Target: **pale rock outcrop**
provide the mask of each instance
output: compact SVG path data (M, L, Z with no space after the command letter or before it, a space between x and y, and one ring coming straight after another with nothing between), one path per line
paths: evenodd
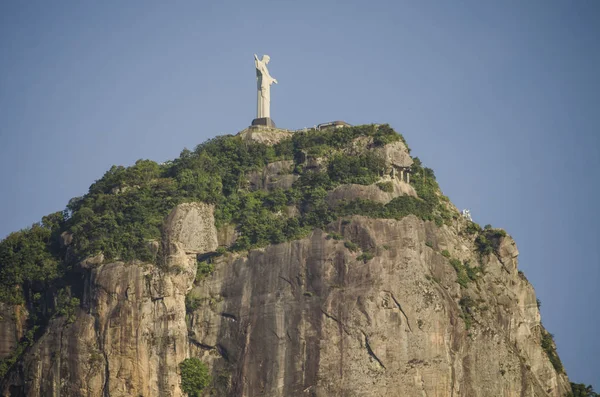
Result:
M413 161L409 153L406 145L401 141L395 141L397 142L390 143L384 146L374 149L374 151L380 155L385 159L388 166L403 167L409 167L412 165Z
M203 203L196 202L192 203L179 204L169 215L166 220L165 233L171 241L175 241L179 243L184 251L188 253L199 253L213 251L217 248L218 244L217 233L214 223L214 206Z
M386 204L396 197L405 195L417 197L417 194L411 185L396 178L388 178L384 182L392 182L393 192L386 192L382 190L375 184L369 185L347 184L338 186L327 194L326 200L329 205L333 207L341 201L349 201L357 199L361 199L370 200L381 203Z
M283 189L287 189L291 188L293 184L300 176L292 173L292 168L294 164L294 160L284 160L271 163L264 167L262 171L255 171L247 175L251 190L260 190L271 191L278 188Z
M240 132L239 134L244 140L253 141L260 143L264 143L268 145L272 145L276 144L282 140L291 137L292 133L290 131L281 129L255 126L255 127L248 128Z

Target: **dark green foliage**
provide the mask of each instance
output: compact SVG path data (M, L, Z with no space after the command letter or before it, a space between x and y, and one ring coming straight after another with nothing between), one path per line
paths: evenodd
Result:
M408 215L412 214L424 220L433 220L432 209L429 203L417 198L409 196L400 196L395 198L385 205L371 200L359 199L348 202L340 202L337 207L336 211L339 216L357 215L363 215L375 218L400 219Z
M453 258L454 259L450 259L450 263L455 270L457 274L457 281L461 287L466 288L467 288L468 283L470 280L467 274L465 267L461 261L457 259Z
M186 313L192 313L197 309L200 307L200 303L202 302L202 298L196 296L191 294L190 292L187 296L186 294L185 301Z
M202 280L207 276L211 274L214 270L214 264L209 262L210 261L198 261L197 266L196 282L198 282Z
M335 232L332 232L327 235L326 239L342 240L343 238L344 237L340 234Z
M362 261L365 263L366 263L374 257L374 254L368 251L366 251L364 252L356 258L358 261Z
M494 229L490 227L484 229L477 237L475 240L475 243L480 254L484 256L497 252L502 238L506 236L506 232L501 229Z
M542 328L542 332L541 345L543 349L546 353L551 363L556 371L560 373L565 372L561 361L556 351L553 335Z
M466 288L470 281L476 281L481 270L479 267L471 267L469 262L467 261L462 262L457 259L453 258L449 261L457 274L457 281L461 287Z
M481 273L481 267L471 267L469 262L468 260L463 262L464 267L469 280L474 281L476 281L479 276L479 273Z
M181 388L184 393L191 397L199 397L202 395L202 391L210 384L211 378L207 366L198 358L193 357L184 360L179 364L181 375Z
M429 214L429 220L434 220L439 227L443 224L452 225L453 215L448 206L446 197L441 195L439 187L433 170L423 166L419 158L415 156L411 171L411 178L410 183L415 189L419 197L428 204Z
M66 317L66 323L70 324L74 322L76 317L76 311L80 304L80 299L71 296L71 292L69 288L65 288L60 290L57 297L57 306L56 315Z
M378 127L375 132L373 136L373 144L376 146L384 146L390 143L396 142L396 141L400 140L404 143L407 148L410 154L410 149L407 144L404 138L401 134L396 133L388 124L383 124Z
M456 272L457 276L457 282L462 288L467 288L469 282L477 280L481 271L481 267L471 267L469 261L467 260L463 262L455 258L451 258L449 262ZM449 258L450 256L449 252L445 250L441 254Z
M381 190L385 192L389 193L393 192L393 183L388 181L389 182L383 182L377 183L377 185L379 188Z
M329 147L335 149L339 149L344 147L351 143L354 139L361 136L372 137L374 146L382 146L386 144L400 140L406 143L402 135L397 134L389 125L385 124L380 126L370 125L366 125L323 130L311 130L304 132L297 132L292 136L294 150L297 152L301 150L306 151L314 150L317 148Z
M429 241L428 241L424 244L428 247L433 248L433 243Z
M40 224L34 224L31 228L13 233L0 242L0 301L16 304L24 302L23 287L37 292L42 291L62 273L59 267L59 256L51 238L53 233L52 229Z
M354 252L358 251L359 249L358 245L352 242L348 241L346 241L345 243L344 241L344 246L351 251Z
M331 181L335 183L344 184L358 184L367 185L375 183L385 171L385 160L381 157L372 152L367 152L357 156L350 156L342 154L336 154L329 159L328 168L328 174Z
M568 397L600 397L600 394L594 392L594 390L593 386L589 385L582 384L578 384L571 382L571 386L572 390L567 396Z
M480 233L482 230L480 226L477 223L473 222L468 222L466 229L466 233L471 235Z
M462 311L461 316L465 323L465 327L468 331L470 329L474 320L473 313L476 306L476 302L469 296L464 296L459 300L459 305Z

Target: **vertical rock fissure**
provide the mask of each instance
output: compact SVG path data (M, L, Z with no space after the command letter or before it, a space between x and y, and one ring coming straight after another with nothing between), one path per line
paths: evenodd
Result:
M365 345L366 348L370 356L375 359L380 366L384 369L386 369L385 365L383 363L377 356L372 349L370 344L369 341L368 337L365 332L361 330L362 333L364 337Z
M402 308L400 304L391 291L383 291L389 293L391 297L404 317L406 321L410 332L412 332L412 329L408 317Z

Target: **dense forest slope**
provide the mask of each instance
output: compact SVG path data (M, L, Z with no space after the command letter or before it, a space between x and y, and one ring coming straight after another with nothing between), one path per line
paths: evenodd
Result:
M272 129L249 129L235 136L217 137L165 164L140 159L133 167L113 167L81 197L72 199L64 211L51 214L30 228L11 234L0 245L0 395L10 396L272 396L546 396L589 395L570 385L550 334L542 327L535 291L517 267L518 248L505 231L465 220L440 190L433 171L411 156L403 137L385 124L291 133Z

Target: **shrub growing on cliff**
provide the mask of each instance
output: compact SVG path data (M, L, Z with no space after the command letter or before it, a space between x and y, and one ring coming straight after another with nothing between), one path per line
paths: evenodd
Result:
M450 263L455 270L457 275L457 283L462 287L467 289L468 283L470 280L466 271L465 267L461 261L457 259L453 258L454 259L450 259Z
M541 340L541 345L543 349L546 353L551 363L556 371L560 373L565 372L561 361L556 351L554 339L552 334L542 328L541 333L542 331Z
M474 319L473 314L476 304L474 300L469 296L463 296L459 301L459 305L462 311L461 316L465 323L465 327L468 331L471 327Z
M345 243L344 241L344 246L352 252L355 252L359 250L359 246L356 244L350 241L346 241Z
M366 251L364 252L356 258L358 261L362 261L365 263L366 263L372 259L374 258L374 254L368 251Z
M594 392L594 389L592 385L578 384L571 382L571 384L572 392L567 393L567 397L600 397L600 394Z
M191 397L200 397L202 392L210 383L210 377L207 366L198 358L193 357L186 359L180 363L181 383L181 388L184 393Z
M482 230L480 226L477 223L473 222L468 222L466 229L465 228L466 233L471 235L480 233Z
M207 276L211 274L214 270L214 264L209 262L210 261L198 261L197 264L197 271L195 280L198 282L202 280Z
M381 190L388 193L392 193L393 191L393 183L388 181L386 182L381 182L377 183L377 187Z
M485 256L493 253L497 251L499 247L501 239L506 236L506 232L501 229L494 229L490 227L484 229L477 237L475 240L475 243L480 254Z

